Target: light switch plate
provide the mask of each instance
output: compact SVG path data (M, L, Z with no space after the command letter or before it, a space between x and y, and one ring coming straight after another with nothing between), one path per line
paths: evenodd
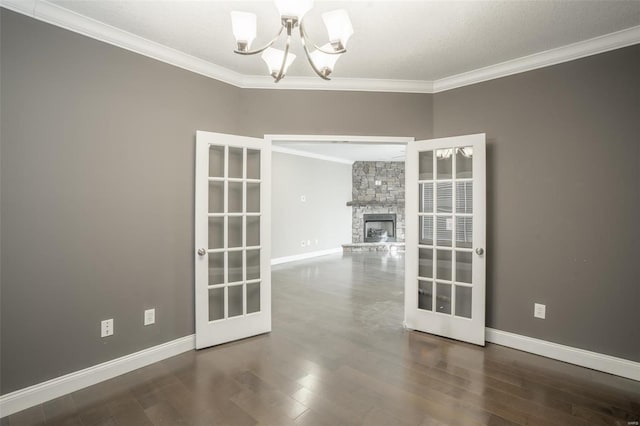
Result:
M150 325L155 323L155 308L151 309L148 309L144 311L144 325Z
M546 315L546 305L542 304L535 303L534 306L534 317L542 319L545 319Z

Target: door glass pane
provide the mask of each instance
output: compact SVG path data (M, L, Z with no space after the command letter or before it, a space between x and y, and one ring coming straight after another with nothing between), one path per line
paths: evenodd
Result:
M433 179L433 151L424 151L419 153L419 180L429 180Z
M260 150L255 150L247 149L247 179L260 179Z
M233 251L228 253L228 282L231 283L235 282L239 282L243 280L243 251Z
M453 149L449 148L447 149L440 149L436 151L436 159L437 179L452 179L452 153Z
M243 148L235 148L229 147L229 178L243 178Z
M430 281L426 281L418 280L418 308L431 311L433 304L433 283Z
M456 148L456 178L472 178L473 148L471 147L464 147L462 148Z
M220 284L224 283L224 253L210 253L208 256L208 278L209 276L208 285Z
M224 248L224 217L210 217L208 221L208 248L213 249Z
M247 275L246 279L249 280L260 279L260 250L247 250L246 254L247 258Z
M228 317L232 317L244 314L243 313L243 285L238 285L236 286L228 286Z
M472 291L472 287L455 286L456 295L455 310L455 315L462 317L471 318L471 311Z
M419 244L424 245L433 245L433 216L419 216Z
M452 182L446 182L442 183L437 183L437 212L442 213L452 213L452 204L453 200L452 195Z
M242 247L243 243L243 217L228 217L228 248L238 247Z
M260 245L260 216L246 216L246 243L247 247L256 246Z
M419 269L418 273L419 277L428 278L433 278L433 249L419 248Z
M209 177L224 177L224 146L219 146L211 145L209 148Z
M247 212L252 213L256 213L260 212L260 183L247 183Z
M224 287L220 287L222 288L209 289L208 293L209 315L209 321L212 321L224 318Z
M433 213L433 183L426 183L420 184L419 193L419 212L429 213Z
M466 252L456 251L456 282L472 283L472 252Z
M473 208L473 182L456 182L456 213L467 213L469 214L473 212L472 208Z
M243 208L243 184L240 182L228 182L228 189L229 192L228 197L228 211L231 213L241 213Z
M451 281L452 261L452 255L451 251L447 250L437 250L436 254L437 258L436 271L436 278L441 280Z
M209 182L208 210L209 213L224 213L224 182L220 181L216 181L214 182Z
M437 283L436 296L436 311L439 312L449 314L451 313L451 285L449 284Z
M473 243L473 221L472 217L456 217L456 246L460 248L471 248Z
M247 314L260 311L260 282L255 283L251 283L246 285L247 291Z
M442 246L450 247L452 243L452 236L453 218L449 217L437 216L437 245Z

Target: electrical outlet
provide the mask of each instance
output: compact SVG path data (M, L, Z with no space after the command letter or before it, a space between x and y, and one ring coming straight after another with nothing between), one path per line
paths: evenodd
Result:
M300 197L300 201L302 202L306 202L306 197L305 195L301 195Z
M301 247L304 248L306 244L306 243L303 239L301 242Z
M151 309L149 309L144 311L144 324L145 326L150 325L155 323L155 308Z
M546 315L546 305L542 304L535 303L534 306L534 317L542 319L545 319Z
M114 320L112 319L109 319L101 321L101 337L105 337L110 336L114 334Z
M318 239L315 239L315 244L318 245L319 241Z
M307 240L307 246L311 246L311 240Z

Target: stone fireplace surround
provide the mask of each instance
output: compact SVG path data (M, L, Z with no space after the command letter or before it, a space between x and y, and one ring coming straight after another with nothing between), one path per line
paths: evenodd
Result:
M405 162L370 162L358 161L352 165L352 200L346 204L352 207L352 244L346 244L342 247L347 251L362 250L366 248L371 251L380 251L389 250L392 246L396 249L404 247L405 235ZM368 243L364 243L364 225L363 216L365 214L380 214L387 213L396 214L396 242L388 244L378 243L379 247L373 247Z

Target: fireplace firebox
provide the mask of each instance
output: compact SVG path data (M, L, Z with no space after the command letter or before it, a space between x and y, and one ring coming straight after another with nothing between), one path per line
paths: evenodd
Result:
M364 242L396 242L396 214L363 214L364 228Z

